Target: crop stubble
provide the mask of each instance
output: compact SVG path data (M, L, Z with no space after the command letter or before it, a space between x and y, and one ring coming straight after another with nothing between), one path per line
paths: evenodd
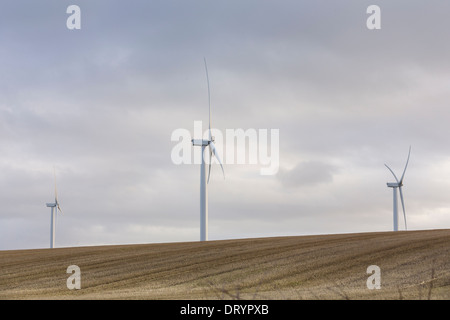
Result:
M211 241L203 243L197 242L106 246L24 250L0 251L0 298L5 299L241 299L450 299L450 229L400 232L385 232L266 238ZM81 290L70 290L66 287L67 267L74 264L81 268ZM381 290L369 290L366 286L368 265L378 265L381 269Z

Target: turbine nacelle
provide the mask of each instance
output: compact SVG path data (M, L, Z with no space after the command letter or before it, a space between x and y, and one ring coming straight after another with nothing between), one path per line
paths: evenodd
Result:
M57 205L57 203L46 203L46 206L49 207L56 207Z
M194 147L195 146L208 146L211 142L215 142L214 141L213 137L211 140L199 139L193 139L191 140Z
M404 185L397 182L392 182L394 183L387 183L387 186L391 188L396 188L401 187Z

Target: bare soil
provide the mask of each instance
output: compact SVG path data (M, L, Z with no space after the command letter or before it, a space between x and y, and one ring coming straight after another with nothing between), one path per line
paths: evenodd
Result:
M0 251L0 299L222 299L431 299L450 299L450 230L409 231L265 238L158 244L79 247L48 249ZM70 265L78 265L81 271L81 290L68 290L66 283L70 275L65 272ZM369 265L378 265L381 271L381 289L368 290L366 283L368 278L367 269Z

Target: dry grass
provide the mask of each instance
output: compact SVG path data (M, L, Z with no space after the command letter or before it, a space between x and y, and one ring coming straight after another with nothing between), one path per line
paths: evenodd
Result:
M0 251L0 299L7 299L450 299L450 230L429 230L427 231L389 232L268 238L182 243L133 245L6 251ZM366 286L368 265L378 265L381 269L381 290L368 290ZM78 265L81 270L81 290L69 290L66 286L68 265Z

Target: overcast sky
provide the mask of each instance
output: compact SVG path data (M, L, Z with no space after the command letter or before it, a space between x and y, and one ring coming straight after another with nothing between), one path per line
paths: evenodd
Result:
M412 149L403 189L409 230L450 228L450 41L450 3L443 1L350 1L263 1L259 0L213 1L99 1L28 1L1 1L0 9L0 249L48 248L50 239L50 210L45 204L54 200L53 167L56 172L59 202L64 213L57 218L56 246L72 246L191 241L199 241L199 200L200 166L196 164L174 164L170 154L177 143L170 139L175 129L184 128L193 133L195 120L202 120L207 128L208 111L207 88L203 58L207 59L210 78L213 127L224 132L228 129L279 129L279 169L276 175L260 175L261 164L224 164L225 180L218 165L214 163L209 188L209 240L237 238L380 231L392 231L392 191L385 183L395 181L384 162L400 177L411 145ZM66 8L73 3L81 8L81 30L68 30ZM366 8L372 4L381 7L381 30L368 30ZM404 223L400 205L399 227L403 231Z

